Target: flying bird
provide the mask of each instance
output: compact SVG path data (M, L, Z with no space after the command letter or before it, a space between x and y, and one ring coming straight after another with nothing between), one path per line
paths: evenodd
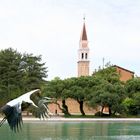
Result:
M7 120L8 123L10 127L10 129L16 132L17 130L18 132L20 127L20 130L23 123L22 118L22 111L27 110L25 109L31 110L32 114L36 117L41 118L46 118L50 117L49 114L52 114L49 109L47 105L48 105L48 103L52 102L52 98L47 97L43 97L42 98L40 89L37 89L33 90L20 96L19 97L12 100L2 107L1 110L2 112L5 116L1 122L0 121L0 126Z

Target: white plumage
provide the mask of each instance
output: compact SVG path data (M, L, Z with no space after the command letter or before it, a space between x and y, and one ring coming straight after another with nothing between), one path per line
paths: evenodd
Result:
M37 107L34 103L30 98L31 95L36 92L41 92L40 89L35 89L37 90L33 90L18 97L19 98L14 99L7 103L7 105L11 106L15 106L17 103L21 105L23 101L29 103L30 103L35 106Z

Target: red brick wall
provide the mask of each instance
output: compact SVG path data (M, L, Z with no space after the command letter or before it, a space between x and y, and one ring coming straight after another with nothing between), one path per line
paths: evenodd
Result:
M125 70L118 67L116 67L117 71L120 75L120 80L122 81L126 81L133 78L134 76L134 74L130 72Z

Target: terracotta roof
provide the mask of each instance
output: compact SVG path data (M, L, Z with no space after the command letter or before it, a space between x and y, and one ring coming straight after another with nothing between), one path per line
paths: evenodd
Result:
M129 72L133 74L134 74L134 72L129 70L116 65L113 65L113 67L116 67Z

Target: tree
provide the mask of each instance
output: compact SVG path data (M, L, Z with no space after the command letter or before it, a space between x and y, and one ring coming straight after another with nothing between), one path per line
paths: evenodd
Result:
M116 112L121 113L121 109L122 107L121 103L124 98L125 93L124 88L120 80L119 81L119 76L114 67L109 67L105 69L101 69L97 72L93 74L93 78L95 78L99 79L100 83L99 83L92 87L90 96L89 101L89 105L94 107L96 106L100 106L101 108L101 114L103 114L103 111L105 107L108 107L109 111L109 115L115 114Z
M140 101L139 103L140 99L140 79L138 78L134 78L126 82L125 87L127 95L125 101L124 99L123 104L126 109L127 113L132 114L130 115L135 115L140 114Z
M90 88L96 83L93 82L95 82L93 78L94 77L88 76L80 76L82 77L72 78L71 77L72 83L70 89L71 93L70 91L70 98L72 98L76 100L79 104L79 108L82 115L84 116L85 114L83 107L87 100L90 92Z
M70 115L69 111L68 110L68 106L66 104L66 99L68 98L68 94L67 92L68 90L66 89L67 85L67 82L64 80L62 80L58 77L57 77L52 80L48 82L47 83L45 88L44 89L45 96L49 96L55 98L56 98L56 102L55 102L58 106L61 111L62 109L62 112L66 115ZM62 108L57 102L60 98L62 101Z
M134 114L132 112L134 111L131 110L132 108L135 104L133 99L128 97L127 98L126 97L122 103L123 107L124 105L125 111L127 114Z
M47 70L46 70L47 68L45 67L45 63L41 63L41 55L37 56L35 56L32 54L23 54L22 61L20 64L20 67L23 74L23 84L25 88L24 90L26 90L24 91L30 90L34 88L40 88L44 83L45 85L45 80L44 80L47 76Z
M125 85L125 87L127 94L128 97L132 97L133 95L134 94L138 92L140 92L140 78L135 78L128 80Z
M1 99L0 103L1 105L6 102L14 98L15 98L23 93L28 91L33 88L40 87L44 81L43 77L44 78L47 76L46 73L47 72L45 66L44 68L44 63L41 63L41 56L37 57L39 56L28 55L22 54L11 48L7 48L9 49L1 50L0 53L0 95ZM28 60L30 59L33 58L31 64Z
M121 80L120 82L120 76L117 72L115 67L111 66L107 67L103 69L99 69L96 73L95 71L92 76L95 76L105 80L108 81L108 82L113 84L119 82L120 84Z
M8 49L0 51L0 88L1 86L0 95L2 96L1 100L2 102L6 102L6 101L11 99L18 95L21 91L20 89L22 86L22 75L20 71L19 67L22 57L22 55L16 51L11 48ZM4 99L5 101L2 100Z
M89 105L94 107L96 106L100 106L101 108L101 114L103 114L103 111L105 107L108 107L109 111L109 115L115 114L116 112L121 113L121 104L123 97L124 91L123 86L115 84L108 83L107 81L103 81L103 83L92 88L91 96L89 101Z

